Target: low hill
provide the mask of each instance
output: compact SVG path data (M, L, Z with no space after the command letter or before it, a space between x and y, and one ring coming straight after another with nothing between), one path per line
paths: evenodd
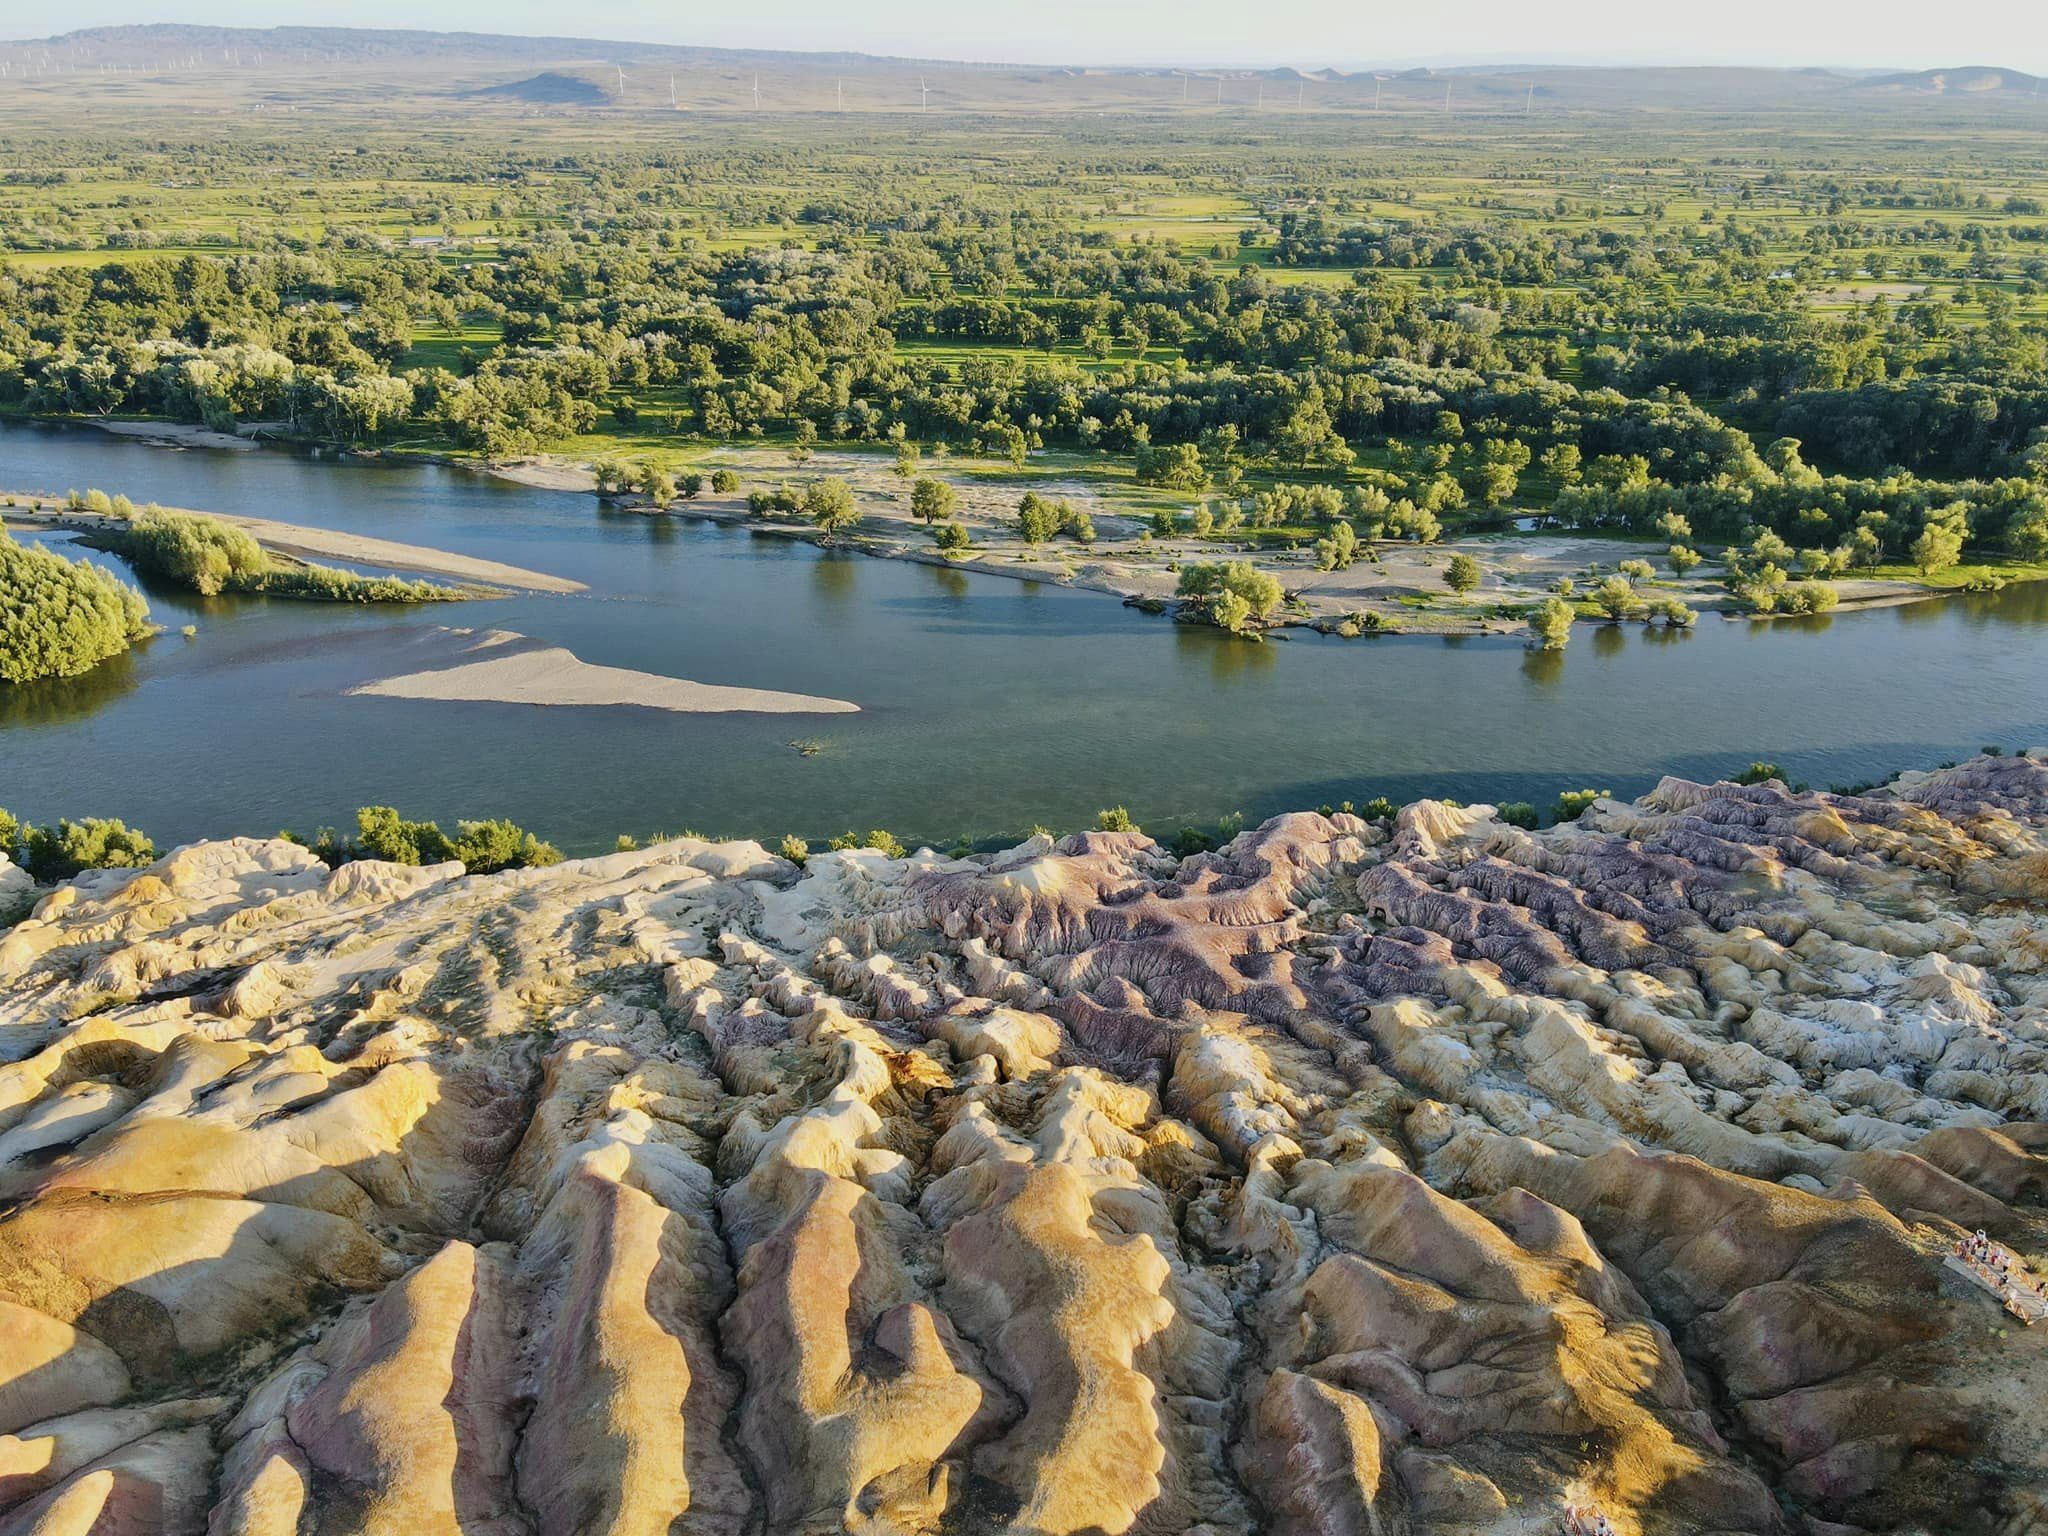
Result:
M1980 66L1949 69L1934 69L1877 76L1864 81L1865 88L1897 93L1960 94L2005 92L2032 95L2039 92L2041 77L2010 69Z
M563 72L550 70L526 78L477 88L470 94L481 97L497 97L534 104L566 106L599 106L610 100L612 94L591 80Z

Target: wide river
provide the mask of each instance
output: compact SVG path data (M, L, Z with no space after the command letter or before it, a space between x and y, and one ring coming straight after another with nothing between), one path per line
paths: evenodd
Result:
M770 838L882 827L939 844L1087 825L1100 807L1122 803L1148 829L1387 795L1548 802L1562 789L1588 785L1637 794L1665 773L1711 778L1765 757L1819 786L1869 780L1998 745L2048 744L2048 586L1774 625L1706 618L1691 635L1581 626L1563 655L1534 655L1513 639L1393 637L1347 642L1307 634L1258 646L1140 614L1096 593L847 554L698 519L604 513L589 496L530 489L439 466L338 462L278 452L172 451L77 429L0 426L0 488L54 492L91 485L145 500L360 532L491 558L578 579L590 593L399 609L148 593L165 634L81 680L0 694L0 805L28 818L116 814L167 843L208 835L345 825L369 802L444 820L507 815L578 853L608 847L617 833L687 830ZM856 701L858 716L677 715L630 708L546 708L339 696L391 627L439 623L512 629L567 646L588 662Z

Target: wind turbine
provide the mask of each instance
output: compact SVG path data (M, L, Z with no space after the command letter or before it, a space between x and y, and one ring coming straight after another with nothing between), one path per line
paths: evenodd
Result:
M1529 82L1527 95L1525 98L1525 116L1529 115L1533 107L1533 96L1534 82Z
M1376 114L1380 109L1382 84L1384 76L1375 75L1375 97L1373 110Z
M1447 78L1445 82L1445 93L1444 110L1449 113L1451 105L1451 94L1452 84L1451 80Z
M622 97L624 93L624 82L622 65L617 64L615 60L615 69L617 73L617 78L618 92Z
M756 112L760 111L761 100L758 79L758 72L753 77L752 91L753 107Z
M1220 71L1216 80L1216 94L1215 101L1218 106L1222 105L1223 80Z
M1298 80L1297 97L1297 111L1303 108L1305 97L1305 80Z
M924 76L920 76L920 112L922 113L928 110L928 85Z
M669 91L671 102L671 108L674 109L677 105L675 82L673 74L669 78Z
M836 103L835 110L843 112L844 108L843 97L843 78L835 79Z

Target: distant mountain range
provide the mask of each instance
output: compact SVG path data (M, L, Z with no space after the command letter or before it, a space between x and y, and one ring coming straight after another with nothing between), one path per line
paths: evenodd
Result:
M74 93L82 77L101 80L111 102L304 110L397 105L447 112L507 107L532 112L679 110L720 111L1001 112L1239 110L1339 112L1705 110L1845 106L1879 96L1978 101L2038 100L2039 78L2013 69L1979 66L1890 74L1818 68L1615 67L1545 64L1363 70L1271 68L1203 69L987 64L852 54L720 49L579 38L297 26L259 29L161 24L84 29L44 39L0 42L0 78L20 86L13 105L33 105L38 86Z

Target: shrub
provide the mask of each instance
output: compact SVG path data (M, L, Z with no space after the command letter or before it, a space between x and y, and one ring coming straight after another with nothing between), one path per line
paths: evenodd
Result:
M505 819L457 822L457 835L452 844L452 855L472 874L492 873L511 868L538 868L561 862L562 856L558 849Z
M1120 805L1099 811L1096 818L1096 829L1103 832L1122 833L1135 833L1140 830L1125 808Z
M1496 810L1497 818L1508 825L1533 830L1539 825L1538 813L1532 804L1525 802L1510 802L1499 805Z
M269 558L248 531L212 518L151 508L147 509L110 543L141 572L185 586L209 597L228 589L250 590L258 586L271 567Z
M1559 822L1576 821L1588 807L1597 801L1610 797L1610 790L1597 790L1588 788L1560 793L1554 812L1554 819Z
M456 836L451 840L434 821L407 821L391 806L369 806L357 810L358 834L353 841L337 842L331 833L323 833L314 850L330 863L369 858L412 866L458 861L472 874L492 873L511 868L541 867L562 861L560 851L507 820L458 821Z
M875 829L862 836L856 832L850 831L828 841L828 849L835 851L850 851L860 849L872 850L891 858L905 857L906 850L900 840L887 830Z
M1780 595L1779 606L1784 612L1815 614L1829 612L1839 604L1839 592L1830 584L1823 581L1809 581L1790 586Z
M711 487L715 494L730 495L739 491L741 482L739 475L731 469L718 469L711 476Z
M1783 775L1779 765L1771 762L1756 761L1740 772L1731 776L1729 783L1746 786L1760 784L1772 780L1783 780Z
M933 528L932 533L936 546L950 555L969 549L971 541L967 527L955 522L944 522Z
M1453 591L1462 595L1470 592L1478 586L1483 574L1480 565L1472 556L1461 553L1453 556L1447 565L1444 580Z
M1370 820L1392 820L1399 810L1387 796L1376 796L1362 804L1356 813L1363 819Z
M15 854L19 845L21 829L18 819L3 808L0 808L0 854L4 854L11 859Z
M77 823L63 818L54 826L30 827L22 838L23 864L37 880L46 883L69 879L87 869L144 867L156 861L156 851L152 841L144 832L127 828L119 819L89 818Z
M784 836L778 845L777 852L781 857L801 867L807 862L810 850L808 841L792 833Z
M123 652L149 632L148 609L140 594L111 574L84 561L69 560L50 551L17 543L0 529L0 683L13 684L76 676Z

